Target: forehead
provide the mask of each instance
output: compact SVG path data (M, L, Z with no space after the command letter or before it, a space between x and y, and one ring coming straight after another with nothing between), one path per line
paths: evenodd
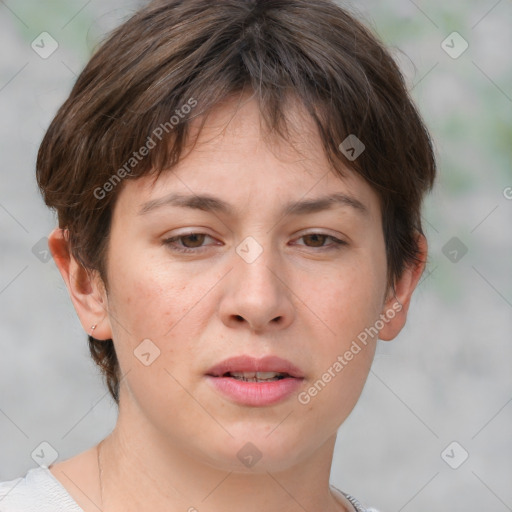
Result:
M291 104L287 112L287 125L288 133L285 139L265 128L256 100L246 97L239 100L234 99L216 107L205 120L197 118L191 122L189 141L179 162L172 169L162 172L156 181L152 175L125 182L118 199L119 207L129 206L131 212L144 210L148 204L157 202L171 193L183 195L208 195L223 198L225 203L230 203L240 210L264 204L266 200L275 205L340 193L348 198L347 206L352 198L366 210L370 218L380 219L379 199L372 188L354 171L344 167L342 178L333 168L324 152L324 146L312 119L298 103Z

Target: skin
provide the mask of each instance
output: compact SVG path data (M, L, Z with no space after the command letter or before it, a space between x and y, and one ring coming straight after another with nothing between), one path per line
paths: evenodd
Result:
M251 407L235 404L209 386L204 374L213 365L230 356L248 354L257 357L273 354L289 360L305 372L301 390L307 390L349 348L358 335L399 302L404 306L380 329L379 338L391 341L404 326L411 296L425 265L410 265L396 284L394 295L386 286L386 255L378 197L367 183L347 168L343 180L331 170L312 122L297 104L290 113L295 128L291 144L275 136L266 137L256 102L250 98L237 107L235 100L213 110L195 146L171 172L164 172L156 182L150 176L124 182L114 209L107 261L108 293L97 273L87 273L68 253L65 232L56 228L49 237L52 254L65 281L83 327L88 333L94 323L96 339L113 339L124 378L121 383L119 417L114 431L101 443L101 487L96 447L49 468L85 511L187 510L235 512L353 510L348 502L329 490L329 478L337 430L352 410L364 386L377 345L375 337L307 404L300 403L295 395L273 406ZM138 213L144 204L172 193L212 195L232 205L233 215L165 205L142 215ZM366 214L346 204L314 213L283 216L281 209L285 203L324 196L336 192L352 196L365 206ZM150 366L144 366L133 354L143 339L150 339L161 352ZM248 237L253 237L263 249L259 257L249 264L234 250ZM237 459L237 452L249 441L263 454L256 465L248 469ZM204 233L207 237L177 239L171 247L164 240L191 232ZM196 251L184 254L171 249L176 246ZM426 256L426 241L419 237L420 248ZM347 243L337 246L331 236Z

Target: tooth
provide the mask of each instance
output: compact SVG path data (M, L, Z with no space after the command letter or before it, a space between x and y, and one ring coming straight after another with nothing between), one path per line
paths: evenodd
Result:
M241 378L255 378L256 374L255 372L230 372L231 376Z
M269 379L274 378L277 376L279 376L279 372L256 372L256 378L261 379Z
M281 372L230 372L230 376L238 378L251 379L263 380L272 379L281 375Z

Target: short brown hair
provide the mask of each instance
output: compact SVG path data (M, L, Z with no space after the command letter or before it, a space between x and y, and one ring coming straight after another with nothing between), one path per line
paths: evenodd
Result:
M88 270L98 270L107 288L106 253L112 210L122 184L116 187L113 178L132 179L170 169L180 160L192 118L204 113L204 120L214 106L247 89L255 94L267 129L286 138L287 130L285 98L296 97L307 110L319 131L327 158L341 177L344 165L361 175L374 189L380 198L388 266L388 282L391 287L407 265L418 259L417 235L422 232L420 207L425 193L433 187L436 169L430 136L409 96L403 78L394 60L374 35L344 9L327 0L160 0L151 2L113 32L92 57L48 129L37 155L37 180L47 205L58 210L59 227L68 229L70 253ZM103 371L112 397L119 402L119 368L112 340L101 341L89 336L91 355ZM339 148L349 135L356 136L366 147L355 161ZM169 128L145 158L126 164L163 125ZM193 99L197 110L171 127L170 119Z

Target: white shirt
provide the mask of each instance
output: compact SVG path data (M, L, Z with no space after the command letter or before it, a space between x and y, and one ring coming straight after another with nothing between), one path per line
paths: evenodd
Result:
M29 469L24 477L20 477L10 481L0 482L0 512L85 512L78 505L67 491L48 469L43 467ZM330 486L345 496L353 505L356 512L379 512L373 508L365 509L353 498L335 487Z
M68 492L47 468L40 467L29 470L24 477L20 477L13 480L0 483L0 512L85 512L77 504Z

